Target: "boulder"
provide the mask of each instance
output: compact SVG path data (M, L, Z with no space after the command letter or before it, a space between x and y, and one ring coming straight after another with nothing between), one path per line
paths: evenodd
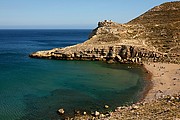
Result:
M105 105L104 108L108 109L110 107L107 105Z
M101 115L100 114L100 112L96 111L95 111L94 115L97 116Z
M64 114L65 112L63 108L62 108L57 111L61 114Z

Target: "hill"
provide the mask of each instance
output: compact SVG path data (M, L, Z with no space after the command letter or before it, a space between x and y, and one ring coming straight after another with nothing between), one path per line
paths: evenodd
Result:
M168 2L161 5L153 8L137 18L127 23L130 24L141 24L146 27L146 31L147 35L143 37L147 38L148 45L149 44L151 44L159 51L172 54L176 54L180 53L180 11L180 2L178 1L174 2Z
M129 22L125 24L121 24L114 22L106 20L98 23L98 27L94 29L90 35L88 40L83 43L63 48L56 48L52 50L46 51L39 51L30 55L30 57L43 58L56 59L77 60L81 59L82 60L94 60L113 61L125 63L140 63L144 61L157 62L165 62L180 63L180 1L175 2L168 2L155 7L140 16Z

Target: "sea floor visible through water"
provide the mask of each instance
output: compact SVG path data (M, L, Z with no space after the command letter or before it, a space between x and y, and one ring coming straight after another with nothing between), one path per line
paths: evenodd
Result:
M103 62L91 61L63 61L59 60L33 59L28 57L29 54L38 50L51 49L55 47L64 47L82 42L86 40L91 30L0 30L0 103L0 119L5 120L22 120L27 119L31 120L33 119L54 120L69 116L73 116L75 110L91 112L92 111L109 111L120 105L130 104L137 101L142 98L142 94L146 81L144 81L146 74L140 66L125 64L108 64ZM64 116L60 116L57 112L58 108L62 108L66 111ZM104 109L104 105L110 106L109 109Z

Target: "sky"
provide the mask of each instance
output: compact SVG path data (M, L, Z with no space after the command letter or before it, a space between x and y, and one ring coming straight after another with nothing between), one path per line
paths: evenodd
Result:
M96 27L98 21L108 20L112 20L119 23L125 23L137 17L148 10L152 8L165 2L169 2L172 0L0 0L0 29L91 29Z

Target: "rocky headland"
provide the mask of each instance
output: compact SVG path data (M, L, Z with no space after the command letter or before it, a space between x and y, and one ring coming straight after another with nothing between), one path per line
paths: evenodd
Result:
M179 96L180 90L179 86L180 86L180 29L180 1L173 2L168 2L155 7L138 17L125 24L121 24L114 22L106 20L98 23L98 27L93 30L89 36L89 39L83 43L63 48L55 48L51 50L39 51L28 55L33 58L59 59L60 60L89 60L106 61L110 63L130 63L143 64L146 69L152 74L151 80L153 84L152 88L145 97L144 102L136 104L131 106L125 107L121 107L111 114L107 117L100 117L99 115L94 117L92 116L84 116L76 117L76 119L143 119L180 119L179 111L180 103ZM168 95L175 95L173 96L166 96Z
M145 13L139 17L125 24L121 24L114 22L106 20L98 23L98 27L92 31L93 32L89 35L89 39L83 43L78 44L73 46L69 46L64 48L55 48L51 50L41 51L36 52L31 54L30 57L39 58L57 59L72 60L100 60L107 61L111 60L124 63L129 62L140 63L144 61L155 62L164 62L179 63L180 59L180 29L180 10L179 6L180 2L168 2L170 3L165 3L150 10Z

